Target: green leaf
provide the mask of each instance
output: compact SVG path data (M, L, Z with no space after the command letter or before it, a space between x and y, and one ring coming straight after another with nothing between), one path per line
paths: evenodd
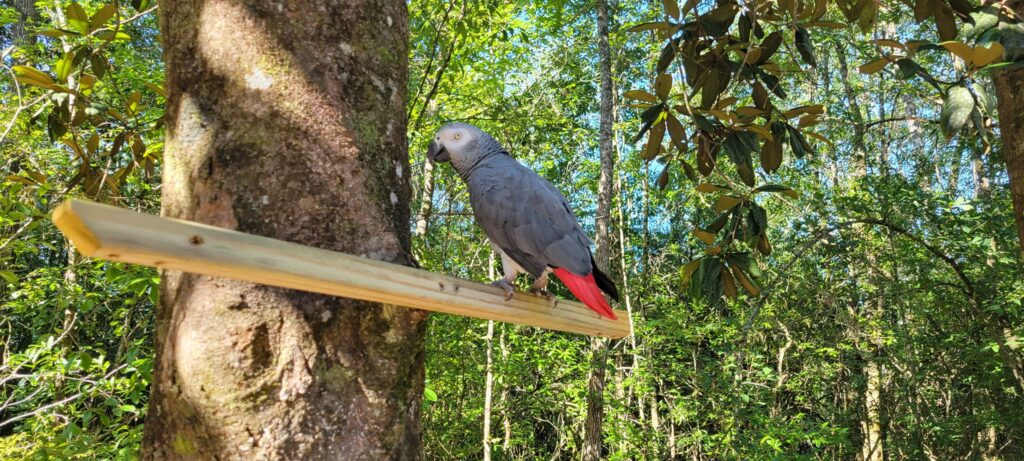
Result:
M58 81L66 81L72 70L73 57L70 53L66 53L55 62L54 69L56 72Z
M797 198L798 196L797 192L793 189L785 186L772 184L769 184L758 187L753 191L754 193L765 192L781 193L788 196L792 198Z
M975 103L974 98L967 88L958 84L949 88L944 99L942 110L940 117L940 123L944 132L949 139L966 126Z
M623 96L630 99L640 100L655 103L659 102L656 96L652 94L642 90L631 90L625 92Z
M83 35L89 33L89 18L83 7L76 2L73 2L65 8L65 17L69 26Z
M114 30L106 29L96 31L95 36L103 40L108 42L113 41L123 41L130 40L131 36L124 32L119 31L115 34Z
M116 7L115 3L108 3L94 14L89 21L90 27L90 31L93 31L103 26L116 12Z
M30 66L17 65L12 67L18 77L31 81L39 86L40 84L45 85L51 85L55 83L53 79L48 75Z
M439 399L437 394L433 389L425 387L424 390L424 399L429 402L435 402Z
M66 36L76 36L81 34L74 31L71 31L59 29L44 29L37 32L37 34L53 38L58 38Z
M11 284L17 284L18 278L14 272L9 270L0 270L0 278L3 278L7 282Z

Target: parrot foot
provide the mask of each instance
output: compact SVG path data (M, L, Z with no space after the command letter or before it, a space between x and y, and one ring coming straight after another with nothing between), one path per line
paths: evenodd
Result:
M554 299L555 295L543 288L531 288L530 292L535 295L543 297L550 301Z
M507 279L502 278L491 282L491 285L504 289L505 293L505 299L506 301L510 300L513 296L515 290L513 285Z

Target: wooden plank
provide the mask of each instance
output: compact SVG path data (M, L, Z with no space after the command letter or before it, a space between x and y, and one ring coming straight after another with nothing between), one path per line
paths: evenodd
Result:
M53 214L55 225L87 256L186 272L238 279L262 284L416 308L425 310L519 324L588 335L621 338L630 334L627 312L616 309L617 321L602 318L581 303L557 299L550 301L542 297L517 292L511 300L505 301L502 289L484 284L413 268L181 220L160 217L83 200L69 200L60 205Z

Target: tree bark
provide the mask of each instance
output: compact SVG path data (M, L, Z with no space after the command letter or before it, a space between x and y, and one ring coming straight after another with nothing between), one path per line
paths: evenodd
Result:
M407 11L403 0L283 3L260 0L187 0L161 4L161 22L167 70L167 133L163 179L163 215L402 264L411 265L409 215L408 157L406 147ZM143 460L214 459L406 460L422 458L419 418L424 375L424 312L231 280L164 270L157 316L156 365L142 451Z
M1003 142L1002 150L1006 163L1015 221L1022 253L1024 256L1024 68L998 73L994 79L996 91L1000 130ZM1024 18L1024 2L1011 2L1018 18Z
M610 233L609 229L614 161L613 130L613 103L610 48L608 39L609 33L608 0L597 0L597 37L599 57L600 99L599 143L601 165L598 191L595 244L596 250L595 258L597 265L605 271L609 270L609 247ZM585 423L582 459L586 461L598 461L601 457L603 435L602 431L604 411L603 400L608 349L608 340L594 337L591 341L591 349L592 357L586 398L587 410Z

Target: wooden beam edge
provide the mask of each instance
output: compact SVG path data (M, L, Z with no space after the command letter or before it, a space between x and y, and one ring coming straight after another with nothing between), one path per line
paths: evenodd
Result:
M243 280L263 284L385 303L469 317L529 325L535 327L618 339L632 334L627 311L615 310L618 320L600 319L581 303L559 299L554 302L527 293L517 292L512 301L503 301L503 291L487 284L390 263L187 221L147 214L82 200L67 200L54 211L53 219L59 228L87 256L154 267ZM286 246L294 250L294 256L331 256L334 260L370 267L381 272L381 279L387 279L389 273L443 282L440 292L445 292L444 283L449 286L447 296L456 296L463 307L453 308L433 295L408 305L399 300L409 299L408 295L395 292L393 296L352 286L344 290L326 289L301 275L250 267L239 277L237 268L203 256L201 250L188 246L170 253L125 242L124 233L114 221L140 220L137 224L149 223L149 227L179 227L182 232L179 239L184 241L192 235L206 234L211 241L231 241L235 244L250 245L257 249ZM104 242L104 235L122 235L121 241ZM467 304L485 305L487 309L467 308ZM518 317L520 313L534 318L528 320ZM179 240L176 232L172 240ZM549 319L542 322L537 317Z
M94 256L100 248L100 242L92 232L87 227L76 213L74 209L74 204L75 200L69 199L60 204L54 211L51 219L61 232L74 244L76 249L82 254L88 256Z

